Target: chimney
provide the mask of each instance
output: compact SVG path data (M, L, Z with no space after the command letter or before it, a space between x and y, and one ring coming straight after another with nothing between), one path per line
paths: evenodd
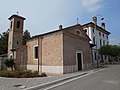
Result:
M94 15L92 23L93 22L96 26L97 24L97 17L95 16Z
M104 18L100 19L102 20L101 26L104 30L105 28Z
M62 28L62 25L59 25L59 30L63 29Z

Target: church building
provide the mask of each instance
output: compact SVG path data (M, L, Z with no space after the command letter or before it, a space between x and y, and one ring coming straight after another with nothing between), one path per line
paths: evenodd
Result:
M71 26L63 28L63 27L64 26L60 25L58 30L34 36L29 40L27 41L26 45L22 45L22 38L23 34L24 22L25 18L21 16L17 15L13 15L9 18L10 22L9 36L8 47L8 56L16 59L16 69L19 70L27 70L25 69L36 71L49 73L62 74L79 71L85 69L90 68L91 64L90 55L90 43L89 45L90 40L80 24L78 24Z

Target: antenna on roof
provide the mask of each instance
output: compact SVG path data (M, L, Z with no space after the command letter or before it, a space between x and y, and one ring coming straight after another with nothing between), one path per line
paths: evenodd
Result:
M77 24L79 24L79 21L78 23L79 19L77 17Z

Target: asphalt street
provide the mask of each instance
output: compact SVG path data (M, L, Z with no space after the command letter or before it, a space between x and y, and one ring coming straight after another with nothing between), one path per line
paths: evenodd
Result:
M77 79L72 81L65 84L60 85L52 86L47 89L43 89L46 90L120 90L120 65L111 65L111 66L104 68L102 68L104 69L100 71L89 75L85 76L81 78L77 78ZM55 88L52 88L53 87Z

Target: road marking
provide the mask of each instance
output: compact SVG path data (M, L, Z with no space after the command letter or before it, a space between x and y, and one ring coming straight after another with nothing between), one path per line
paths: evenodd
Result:
M47 88L43 89L44 90L49 90L62 85L76 80L83 77L96 73L100 71L104 70L106 69L102 69L98 70L94 71L94 70L91 72L82 76L71 79L57 84Z
M103 82L105 82L111 84L119 84L119 82L115 81L109 81L107 80Z

